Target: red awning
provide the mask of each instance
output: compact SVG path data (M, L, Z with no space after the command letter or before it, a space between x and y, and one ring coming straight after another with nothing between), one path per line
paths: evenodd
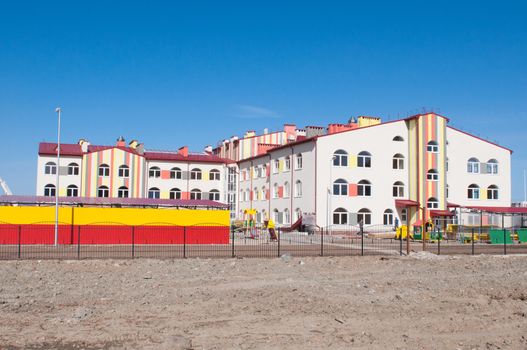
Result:
M454 203L448 202L447 203L447 207L452 208L457 208L461 206L459 205Z
M444 217L449 216L447 217L454 216L454 214L447 210L429 210L431 218L432 217Z
M419 205L420 204L416 201L403 199L404 200L395 200L395 203L396 207L418 207Z
M485 212L489 213L510 214L527 214L527 207L495 207L473 206L466 206L468 207L464 207L464 208L476 210Z

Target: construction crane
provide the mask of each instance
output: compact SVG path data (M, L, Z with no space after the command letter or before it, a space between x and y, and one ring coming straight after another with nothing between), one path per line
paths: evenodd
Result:
M1 178L0 179L0 188L1 186L3 190L6 195L12 195L12 193L9 187L5 181Z

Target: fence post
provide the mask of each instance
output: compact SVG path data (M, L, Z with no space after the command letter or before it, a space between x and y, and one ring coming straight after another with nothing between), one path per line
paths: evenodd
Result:
M361 245L361 256L364 256L364 232L362 222L360 224Z
M81 244L80 240L81 236L81 227L79 224L77 232L77 258L79 261L80 257L80 252Z
M183 258L186 258L186 226L184 226L183 229Z
M504 245L504 255L508 254L507 253L506 246L507 241L506 238L506 230L504 224L504 214L502 214L502 227L503 231Z
M235 226L231 225L231 237L232 242L231 255L232 258L235 258L235 232L234 227Z
M131 235L132 241L132 252L131 250L132 255L132 259L134 259L135 255L135 226L132 226L132 233L131 231L132 237Z
M320 236L321 242L321 256L324 256L324 244L323 246L324 240L324 228L321 228L321 238Z
M21 257L21 225L18 225L18 259L22 258Z
M278 257L282 256L281 255L281 230L279 227L277 230L278 238L277 236L278 240L277 244L278 250Z
M402 256L403 255L402 250L403 249L402 246L403 239L402 236L402 231L401 229L401 234L400 238L399 243L400 256Z
M441 237L441 233L439 229L437 233L438 249L438 255L440 255L440 247Z
M475 252L474 251L474 228L472 228L471 237L472 254L473 256ZM481 238L481 231L480 233L480 240Z

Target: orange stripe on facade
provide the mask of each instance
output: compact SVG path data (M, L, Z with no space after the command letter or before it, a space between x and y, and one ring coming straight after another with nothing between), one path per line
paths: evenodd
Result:
M110 197L113 197L114 195L114 178L115 172L114 170L116 169L115 165L115 148L112 148L111 151L111 158L110 162L111 166L110 171L110 185L109 187Z
M89 197L91 192L92 170L92 163L91 165L92 158L92 154L89 154L85 156L86 164L86 177L85 182L86 180L85 187L85 197Z

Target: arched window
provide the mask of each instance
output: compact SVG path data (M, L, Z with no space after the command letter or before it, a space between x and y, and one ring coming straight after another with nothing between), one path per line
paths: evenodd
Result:
M430 209L438 209L439 205L439 203L437 199L433 197L432 197L428 199L427 204L427 208Z
M467 172L470 173L478 173L480 172L480 168L479 166L480 164L478 159L476 158L470 158L467 163Z
M291 167L291 160L290 156L286 156L285 159L284 171L290 171Z
M97 192L97 197L102 198L108 198L109 196L109 190L107 186L99 186Z
M285 198L289 198L290 196L290 186L289 182L285 182L284 186L284 190L283 197Z
M275 174L279 172L279 169L280 165L279 167L280 162L279 159L276 159L272 162L273 166L273 174Z
M438 143L435 141L429 141L427 145L427 151L433 153L437 153L439 150Z
M118 198L128 198L129 196L129 190L126 186L122 186L118 188Z
M172 188L169 193L169 198L172 199L181 199L181 190L178 188Z
M302 212L300 208L296 208L295 211L295 221L299 220L302 216Z
M129 171L130 171L128 166L126 165L121 165L118 170L118 176L122 178L128 178L129 176Z
M79 168L78 164L73 162L73 163L68 164L68 175L78 175L79 173Z
M297 180L295 184L295 197L302 197L302 182L299 180Z
M220 171L216 169L212 169L209 173L209 180L220 180Z
M499 199L499 195L498 191L499 191L498 187L495 185L489 185L487 189L487 199L491 200L495 200Z
M191 170L190 175L190 179L193 180L201 180L202 178L202 173L200 169L199 168L195 168Z
M78 187L75 185L69 185L67 188L67 197L78 197Z
M393 139L393 141L397 141L400 142L404 141L404 138L400 136L395 136Z
M273 188L273 198L278 198L279 194L279 188L277 183L274 183Z
M361 222L365 225L370 225L371 223L371 212L370 210L366 208L361 208L363 209L360 209L357 215L358 222Z
M402 223L407 224L407 210L405 207L403 210L402 208L401 215L401 219Z
M202 199L202 195L201 190L197 189L192 189L190 195L190 199L193 200L200 200Z
M348 166L348 154L346 151L342 150L338 150L334 153L333 158L333 165L336 166L341 166L343 167Z
M348 213L346 209L342 208L337 208L333 213L333 224L338 225L344 225L348 223Z
M439 179L439 175L437 170L435 169L429 169L427 173L427 180L434 181L438 181Z
M400 198L404 197L404 183L398 181L393 184L393 197Z
M487 173L490 174L498 174L498 161L495 159L491 159L489 160L488 160L486 168L487 168Z
M180 168L178 167L172 167L170 171L170 179L181 179L182 177L182 172Z
M447 173L449 170L449 159L450 158L446 157L445 164L445 169Z
M266 199L267 195L267 191L265 186L263 186L261 190L262 195L261 200L266 200L267 198Z
M446 188L446 198L449 198L449 186L447 183Z
M480 197L480 190L479 186L475 184L471 184L468 188L468 194L467 192L468 198L469 199L479 199Z
M149 177L152 178L159 178L161 175L161 171L159 167L155 166L149 168Z
M276 224L277 223L282 223L282 218L279 211L275 208L273 211L273 218Z
M44 188L44 196L47 196L52 197L56 195L56 189L55 185L51 184L46 184Z
M392 165L393 169L404 169L404 156L400 154L396 154L393 156Z
M110 174L110 169L108 165L106 164L100 164L98 170L98 175L101 177L108 177Z
M148 198L153 199L159 199L160 197L160 190L158 188L154 187L148 190Z
M393 211L390 209L386 209L383 214L383 224L386 225L392 226L393 224Z
M333 184L333 195L344 195L342 196L348 195L348 183L346 180L342 179L337 179Z
M253 192L253 200L255 200L255 201L260 199L260 194L261 196L260 192L259 192L257 187L254 187Z
M219 191L214 189L209 192L209 200L218 201L220 200L220 195Z
M357 189L358 195L359 196L371 196L372 191L371 184L368 180L362 180L360 181L359 181Z
M302 161L302 153L301 155L300 153L296 155L296 167L297 171L298 169L302 169L303 166Z
M57 170L56 167L56 163L52 162L47 162L45 165L44 173L46 174L55 175Z
M255 166L255 174L254 178L260 178L263 170L261 166Z
M287 209L284 209L284 218L283 223L285 224L289 224L290 222L290 218L291 220L289 209L285 208Z
M370 168L371 166L371 160L372 158L370 153L366 151L363 151L358 154L357 162L357 166L360 167Z

